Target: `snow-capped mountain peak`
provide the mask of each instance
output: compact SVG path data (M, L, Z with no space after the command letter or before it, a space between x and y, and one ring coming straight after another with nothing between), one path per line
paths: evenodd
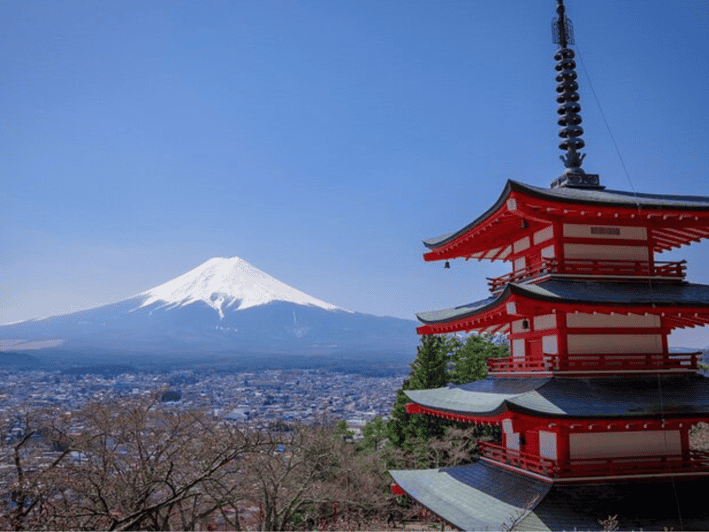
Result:
M160 307L180 307L201 301L213 308L223 317L225 308L234 307L239 310L266 304L276 300L318 307L328 310L346 310L317 299L278 280L251 265L238 257L232 258L213 258L181 276L138 295L144 299L140 307L161 303Z

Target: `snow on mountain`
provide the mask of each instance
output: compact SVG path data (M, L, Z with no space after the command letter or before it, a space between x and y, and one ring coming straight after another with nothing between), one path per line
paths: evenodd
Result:
M221 319L224 317L224 309L232 307L236 310L242 310L276 301L280 301L317 307L327 310L349 311L310 296L303 292L285 284L237 257L230 258L213 258L183 275L136 296L144 298L140 308L155 304L160 308L171 308L182 307L201 301L218 312Z
M158 361L165 357L185 360L216 356L257 364L276 364L292 357L303 357L304 363L318 365L326 362L363 367L380 367L383 360L406 364L418 341L414 321L352 312L317 299L279 281L238 258L214 258L183 275L131 298L111 304L67 314L0 327L0 351L37 350L61 357L86 357L104 361L111 357L146 355Z

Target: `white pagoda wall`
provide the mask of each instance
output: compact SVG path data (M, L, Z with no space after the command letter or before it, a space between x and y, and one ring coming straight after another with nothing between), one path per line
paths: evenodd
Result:
M568 329L567 346L568 354L663 354L663 334L652 330L660 329L660 317L655 315L642 315L569 313L566 320ZM613 334L613 329L634 329L633 334ZM586 329L583 334L573 334L573 328L582 328ZM588 333L588 329L598 328L598 334ZM647 334L637 333L638 329L649 329Z
M565 259L625 260L638 261L649 261L651 257L647 236L647 228L643 227L617 226L599 226L583 224L563 224L563 239L590 239L599 240L598 244L586 242L582 243L565 242L563 247ZM637 241L639 245L613 244L613 240Z
M633 240L647 241L647 229L644 227L620 226L600 226L584 224L563 224L563 237L589 238Z
M661 325L660 317L652 314L645 315L631 314L607 314L571 313L567 313L567 327L590 327L609 328L659 328Z
M679 430L671 431L608 432L604 433L573 433L569 435L569 454L571 459L646 456L681 454L681 438Z
M567 243L564 246L564 255L566 259L612 260L648 261L650 256L648 247L632 246L608 245L582 244Z
M567 347L569 355L581 354L663 354L662 336L658 334L656 335L644 335L634 334L630 335L594 334L569 334L567 338Z

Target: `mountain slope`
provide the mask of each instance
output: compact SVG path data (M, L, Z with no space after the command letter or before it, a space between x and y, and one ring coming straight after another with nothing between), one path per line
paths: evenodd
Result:
M384 353L412 359L417 341L414 321L355 313L312 297L275 279L237 257L229 259L212 259L187 273L159 286L121 302L75 313L0 327L0 345L21 339L25 341L54 340L58 349L79 352L131 353L194 356L201 354L251 355L255 354L312 355L333 355L340 354L370 356Z

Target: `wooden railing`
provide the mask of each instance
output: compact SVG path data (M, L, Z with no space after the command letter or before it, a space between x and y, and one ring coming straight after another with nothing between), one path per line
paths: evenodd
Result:
M575 459L562 463L558 461L503 447L502 445L488 442L478 442L481 456L504 465L509 465L551 478L566 478L602 476L643 475L670 473L686 473L705 472L709 475L709 453L701 451L690 450L685 454L674 454L646 456L593 458L585 459Z
M556 461L546 458L506 448L501 445L489 442L478 442L478 447L482 457L504 464L523 469L549 477L556 477L558 473L558 467Z
M488 278L488 282L491 292L497 292L501 290L510 282L517 282L554 274L583 277L644 278L655 278L671 280L683 280L686 273L686 261L670 262L655 262L651 264L647 261L614 260L574 259L559 260L552 258L544 258L540 262L528 265L523 269L495 278Z
M698 352L675 354L602 354L555 356L546 355L541 359L530 360L520 357L492 358L487 359L489 373L532 372L601 372L616 371L681 370L696 371L702 352Z
M545 372L553 371L554 367L553 357L545 357L542 359L528 360L522 357L506 357L504 358L488 358L486 362L490 373L512 372Z
M709 473L709 453L701 451L690 450L685 456L678 454L656 455L637 457L618 457L587 459L577 459L569 461L566 465L557 468L557 476L563 477L606 476L624 474L633 474L690 473L702 471Z

